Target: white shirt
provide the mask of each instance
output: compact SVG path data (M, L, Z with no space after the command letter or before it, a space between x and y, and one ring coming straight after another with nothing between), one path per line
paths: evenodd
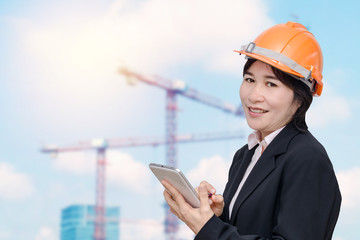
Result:
M285 126L267 135L261 142L260 139L260 133L259 131L255 131L248 136L248 148L249 150L256 146L258 143L259 145L256 149L253 155L250 163L239 185L237 190L234 195L230 203L229 208L229 219L231 218L231 214L235 203L238 196L244 184L250 173L259 159L262 153L265 149L271 142L280 132Z

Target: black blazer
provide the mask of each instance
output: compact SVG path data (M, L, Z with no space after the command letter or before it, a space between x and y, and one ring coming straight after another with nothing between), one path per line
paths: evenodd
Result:
M243 176L238 176L239 169L246 158L251 159L256 147L248 151L247 144L237 151L230 168L228 182L223 194L225 201L224 213L219 218L214 215L205 225L196 236L195 240L248 240L275 239L298 240L330 240L339 214L341 200L341 196L332 165L324 148L308 131L304 133L295 129L292 124L288 124L275 138L265 150L245 182L235 203L230 220L229 216L229 204Z

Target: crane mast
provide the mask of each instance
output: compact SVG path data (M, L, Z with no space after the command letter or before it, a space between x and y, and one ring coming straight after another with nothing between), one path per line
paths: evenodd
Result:
M118 73L125 76L129 82L139 81L164 89L166 92L166 137L167 141L166 154L166 164L177 168L177 156L176 139L175 137L177 133L177 95L181 95L185 97L204 104L221 110L226 113L238 116L242 116L243 114L241 107L237 108L214 97L201 93L194 89L187 86L184 82L179 80L175 81L171 81L160 77L150 77L141 75L124 68L120 68ZM176 235L178 231L178 220L171 212L168 205L165 203L165 210L166 214L165 219L165 231L167 240L176 240Z
M94 229L94 240L106 240L106 216L105 212L106 164L106 150L110 148L119 148L141 146L156 146L166 144L166 163L171 166L177 167L177 143L181 143L205 141L240 138L244 136L241 132L200 134L198 135L191 134L183 135L177 135L177 94L206 105L236 116L243 116L242 108L231 105L211 96L201 93L194 89L189 87L182 81L172 81L164 79L160 77L152 77L140 75L125 68L120 68L118 73L125 76L130 83L134 81L140 81L166 90L166 134L165 138L133 138L111 139L97 139L89 141L82 141L78 143L61 147L50 145L45 146L40 150L45 153L58 154L56 153L89 150L96 150L97 154L96 179L96 197ZM165 204L165 232L167 240L176 240L178 229L178 221L174 214L172 214L167 204Z
M83 141L65 146L45 145L40 149L44 153L56 155L61 153L70 152L93 150L97 152L96 171L96 199L94 225L94 240L106 240L106 207L105 203L106 189L106 149L116 149L129 147L146 146L151 146L155 147L161 145L168 144L169 139L162 137L137 137L130 137L128 138L106 139L96 139ZM213 141L227 139L238 139L243 137L243 133L239 131L222 133L188 134L174 136L173 143L185 143L196 142ZM167 231L167 236L172 236L175 238L178 226L174 214L169 214L165 221L166 226L168 226Z
M106 170L105 172L106 163L105 148L100 148L97 150L96 179L97 183L96 184L96 201L95 210L94 233L94 240L106 240L106 212L105 200L106 186L105 181L106 183Z

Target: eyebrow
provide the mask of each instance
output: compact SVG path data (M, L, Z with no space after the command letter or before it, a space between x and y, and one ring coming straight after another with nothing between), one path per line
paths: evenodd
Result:
M270 79L279 80L276 76L272 75L265 75L265 78ZM243 74L245 75L249 75L253 77L254 77L254 74L248 71L247 71Z

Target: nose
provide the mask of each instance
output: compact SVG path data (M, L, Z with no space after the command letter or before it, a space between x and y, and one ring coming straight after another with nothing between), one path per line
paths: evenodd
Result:
M253 103L259 102L263 102L265 98L264 95L264 91L263 87L259 84L254 84L254 85L250 92L249 93L249 100Z

